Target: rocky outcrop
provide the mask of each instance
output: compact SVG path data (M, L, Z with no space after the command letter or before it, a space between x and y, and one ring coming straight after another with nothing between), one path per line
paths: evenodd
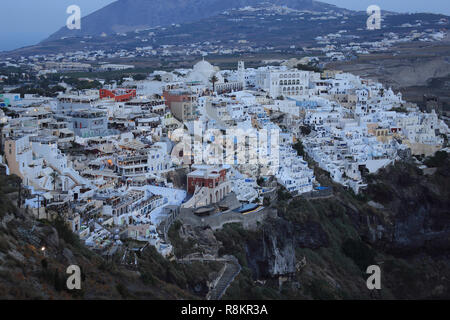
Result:
M379 175L372 181L366 193L369 197L381 202L374 210L348 210L354 224L364 240L393 253L406 254L413 254L423 251L430 253L437 253L446 251L450 249L450 197L448 178L448 166L439 169L432 175L424 175L410 164L404 163L398 163L381 171Z
M304 248L317 249L321 247L327 247L329 244L329 238L327 233L326 233L318 222L310 221L296 226L295 231L295 242L297 246Z
M318 222L309 222L299 225L294 225L281 218L269 220L263 227L262 238L248 243L246 247L247 260L252 271L255 279L292 274L296 272L297 256L296 258L295 248L299 247L315 249L329 245L329 238Z

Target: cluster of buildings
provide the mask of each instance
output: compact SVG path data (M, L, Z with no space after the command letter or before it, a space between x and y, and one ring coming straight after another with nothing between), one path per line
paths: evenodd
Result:
M345 73L302 71L285 66L247 67L240 61L235 70L221 70L202 59L191 69L178 69L171 72L157 71L144 80L128 80L119 88L106 85L103 89L61 93L55 98L6 94L0 96L3 106L0 114L2 150L1 162L9 174L17 174L32 194L25 204L36 216L44 217L52 207L61 212L72 229L89 247L110 254L126 241L152 244L162 255L169 256L172 248L166 237L167 226L178 210L199 208L220 204L232 194L242 203L263 203L267 190L256 181L274 179L294 195L313 192L321 187L315 178L312 165L293 148L300 140L308 157L329 173L333 180L357 192L364 187L363 171L375 172L380 168L409 155L430 155L444 147L444 135L448 135L448 127L434 112L424 113L402 99L401 94L385 88L379 83ZM178 182L180 177L186 187Z
M343 61L353 59L360 55L370 54L380 52L385 52L392 49L393 46L414 41L425 42L434 42L443 40L447 35L446 29L430 28L422 30L415 29L411 25L407 30L401 29L408 26L395 26L396 29L399 29L399 32L390 32L383 34L383 39L376 41L370 41L363 39L359 36L353 35L346 29L339 30L338 32L316 37L315 39L317 46L308 48L308 51L320 51L331 61Z

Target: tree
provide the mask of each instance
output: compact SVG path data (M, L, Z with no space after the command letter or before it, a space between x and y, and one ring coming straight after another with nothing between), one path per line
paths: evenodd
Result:
M306 64L308 65L303 64L299 64L295 67L299 70L306 71L311 71L321 73L322 71L321 69L316 66L315 66L311 64Z
M263 177L258 177L257 182L257 183L259 186L263 186L264 181L265 181Z
M311 129L307 126L300 126L301 133L304 135L309 135L311 133Z
M137 74L133 76L133 79L137 81L144 80L147 78L145 74Z
M298 155L304 157L305 157L306 154L304 148L303 143L299 140L293 145L293 149L295 149L296 150Z
M368 266L374 264L375 260L376 252L370 247L361 241L352 239L348 239L343 242L342 246L342 250L346 256L350 257L359 268L364 272Z
M219 80L217 76L215 75L213 75L210 79L211 84L212 82L213 88L213 92L215 92L215 85Z

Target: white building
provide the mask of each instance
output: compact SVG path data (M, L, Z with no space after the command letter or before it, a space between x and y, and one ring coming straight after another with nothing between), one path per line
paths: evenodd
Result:
M311 73L307 71L301 71L293 69L289 69L283 66L284 67L262 67L257 70L256 77L256 87L264 90L273 98L281 96L298 96L307 94L310 83L309 78Z

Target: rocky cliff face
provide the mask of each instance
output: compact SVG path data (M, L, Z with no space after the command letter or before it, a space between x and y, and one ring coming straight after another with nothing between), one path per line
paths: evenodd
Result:
M384 209L378 210L384 217L373 215L372 223L368 222L366 227L361 230L368 240L375 244L383 244L389 251L406 254L423 251L434 254L445 251L450 249L450 189L449 181L450 174L448 160L433 175L424 175L421 170L407 163L398 163L394 166L388 167L373 178L367 192L367 196L378 199ZM378 230L378 236L373 236L373 229ZM367 215L366 219L371 219Z
M297 257L295 251L296 247L316 249L321 247L325 247L329 245L329 237L318 223L310 221L300 225L294 225L281 218L268 220L264 225L262 234L262 238L248 243L246 247L246 251L248 262L254 274L255 278L273 277L283 275L292 274L296 272L296 267L297 261L302 257Z
M403 162L382 170L379 174L368 176L369 189L358 197L334 184L335 195L331 198L311 200L300 198L277 202L279 217L267 221L258 233L239 238L234 230L223 231L239 240L229 249L239 255L239 242L243 244L244 259L240 259L250 272L252 279L268 281L279 276L289 276L295 288L275 293L280 297L321 299L372 298L398 299L425 298L442 298L450 296L450 270L449 266L450 248L450 178L450 163L447 159L432 175L425 175L415 165ZM366 268L372 264L380 265L383 276L383 290L374 295L365 286ZM234 298L233 294L245 292L245 280L230 289L229 298ZM299 270L297 266L304 256L306 264ZM270 285L259 286L266 290ZM322 182L332 184L330 180ZM248 297L254 295L253 290Z

